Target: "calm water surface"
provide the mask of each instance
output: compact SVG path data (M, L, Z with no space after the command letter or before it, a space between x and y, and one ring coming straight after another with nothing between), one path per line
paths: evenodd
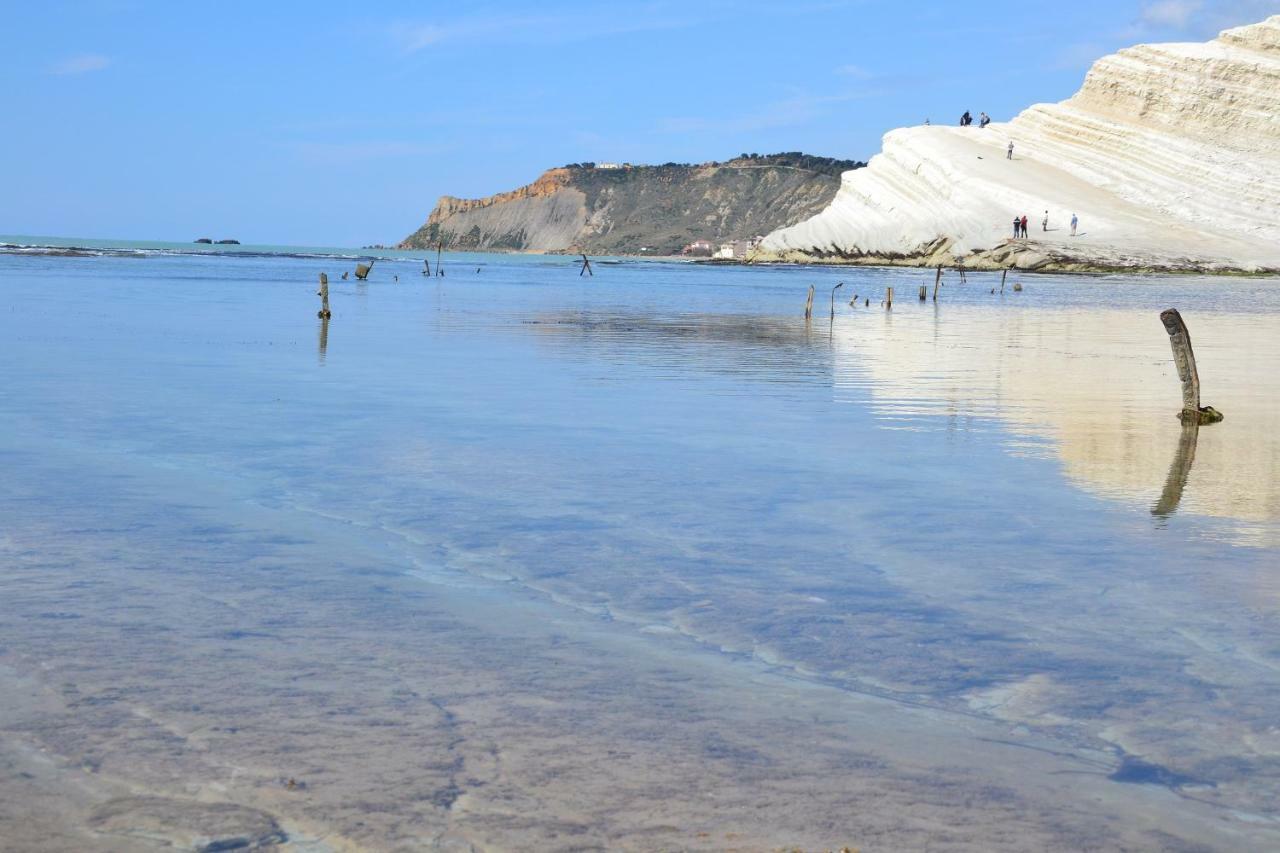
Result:
M422 278L415 260L380 261L367 284L337 278L351 261L300 257L0 257L0 460L0 660L15 696L0 718L14 768L30 748L51 756L46 787L16 785L10 798L66 798L57 814L0 812L51 849L194 830L193 801L232 802L278 827L298 849L450 847L826 847L976 849L1276 849L1280 828L1280 287L1268 280L1022 276L1022 293L986 274L946 280L939 303L917 301L918 271L717 268L669 263L600 263L588 279L567 259L452 256L444 278ZM1225 423L1185 433L1176 420L1180 391L1158 311L1178 306L1192 330L1206 402L1226 413ZM316 319L318 272L331 276L333 320ZM801 318L808 284L818 286L814 322ZM278 781L306 775L305 792Z

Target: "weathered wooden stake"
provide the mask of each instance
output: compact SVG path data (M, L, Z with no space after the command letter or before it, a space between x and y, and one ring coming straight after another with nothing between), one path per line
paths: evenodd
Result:
M926 301L927 295L927 285L921 285L919 289L919 301Z
M937 268L933 293L933 301L937 301L940 284L943 272L941 264Z
M1000 291L1002 293L1004 292L1005 284L1006 279L1008 270L1006 269L1002 271Z
M443 245L442 242L438 242L437 251L437 260L436 275L442 278L444 274L441 261L442 249Z
M357 264L355 272L355 277L359 280L366 280L376 260L375 258L367 264Z
M812 315L812 308L814 299L815 289L814 285L809 285L804 315L806 320L810 320Z
M844 285L842 281L832 288L831 297L830 318L834 320L834 299L835 291Z
M431 276L432 272L430 266L429 259L424 259L424 268L422 271L422 276Z
M1160 313L1160 318L1169 336L1175 364L1181 381L1183 407L1178 416L1183 423L1210 424L1223 420L1223 415L1211 407L1201 407L1200 402L1200 389L1197 366L1188 330L1185 323L1176 309L1168 309Z
M582 267L580 270L580 278L584 273L593 278L594 274L591 267L590 262L585 252L582 256Z
M322 272L319 275L320 288L318 292L322 301L321 308L317 316L326 319L331 316L329 301L329 287L327 274Z
M341 277L343 281L348 279L348 272L344 271Z
M886 308L891 310L893 302L893 295L894 291L893 287L888 287L886 293Z
M1021 292L1023 289L1021 282L1015 282L1012 288L1014 292Z

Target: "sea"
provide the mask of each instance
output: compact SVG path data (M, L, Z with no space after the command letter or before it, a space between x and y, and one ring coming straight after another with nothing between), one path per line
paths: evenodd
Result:
M943 272L899 268L739 265L610 258L480 254L365 250L0 237L0 849L141 850L235 842L309 851L353 849L1280 850L1280 288L1275 278ZM1203 400L1226 415L1222 424L1183 428L1178 375L1159 313L1179 309L1195 346ZM332 315L319 318L319 276L327 274Z

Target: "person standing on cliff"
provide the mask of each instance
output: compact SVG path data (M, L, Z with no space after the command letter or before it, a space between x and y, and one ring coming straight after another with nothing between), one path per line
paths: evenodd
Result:
M1014 142L1010 141L1008 145L1007 152L1007 159L1012 161L1014 150Z
M1027 216L1024 214L1021 218L1020 223L1021 225L1022 235L1025 239L1029 236L1028 231L1028 225L1029 221Z
M1021 220L1016 214L1013 220L1013 232L1014 239L1020 238L1021 226Z
M1077 216L1074 212L1071 219L1071 236L1076 236L1077 234L1078 220Z
M1046 233L1048 229L1049 217L1049 212L1050 211L1046 210L1042 222L1042 230Z

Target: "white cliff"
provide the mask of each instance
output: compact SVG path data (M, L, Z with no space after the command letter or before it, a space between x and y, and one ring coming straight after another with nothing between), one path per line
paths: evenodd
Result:
M777 258L948 264L961 260L972 266L1280 269L1280 15L1260 23L1226 31L1211 42L1136 46L1097 61L1077 95L1059 104L1033 106L1008 123L966 127L915 127L891 131L867 168L845 173L835 200L818 216L768 235L763 248ZM1026 214L1030 223L1030 240L1011 241L1013 216ZM1071 237L1069 223L1073 213L1080 217L1079 236ZM1014 142L1014 160L1007 160L1008 142ZM1041 230L1046 210L1050 231Z

